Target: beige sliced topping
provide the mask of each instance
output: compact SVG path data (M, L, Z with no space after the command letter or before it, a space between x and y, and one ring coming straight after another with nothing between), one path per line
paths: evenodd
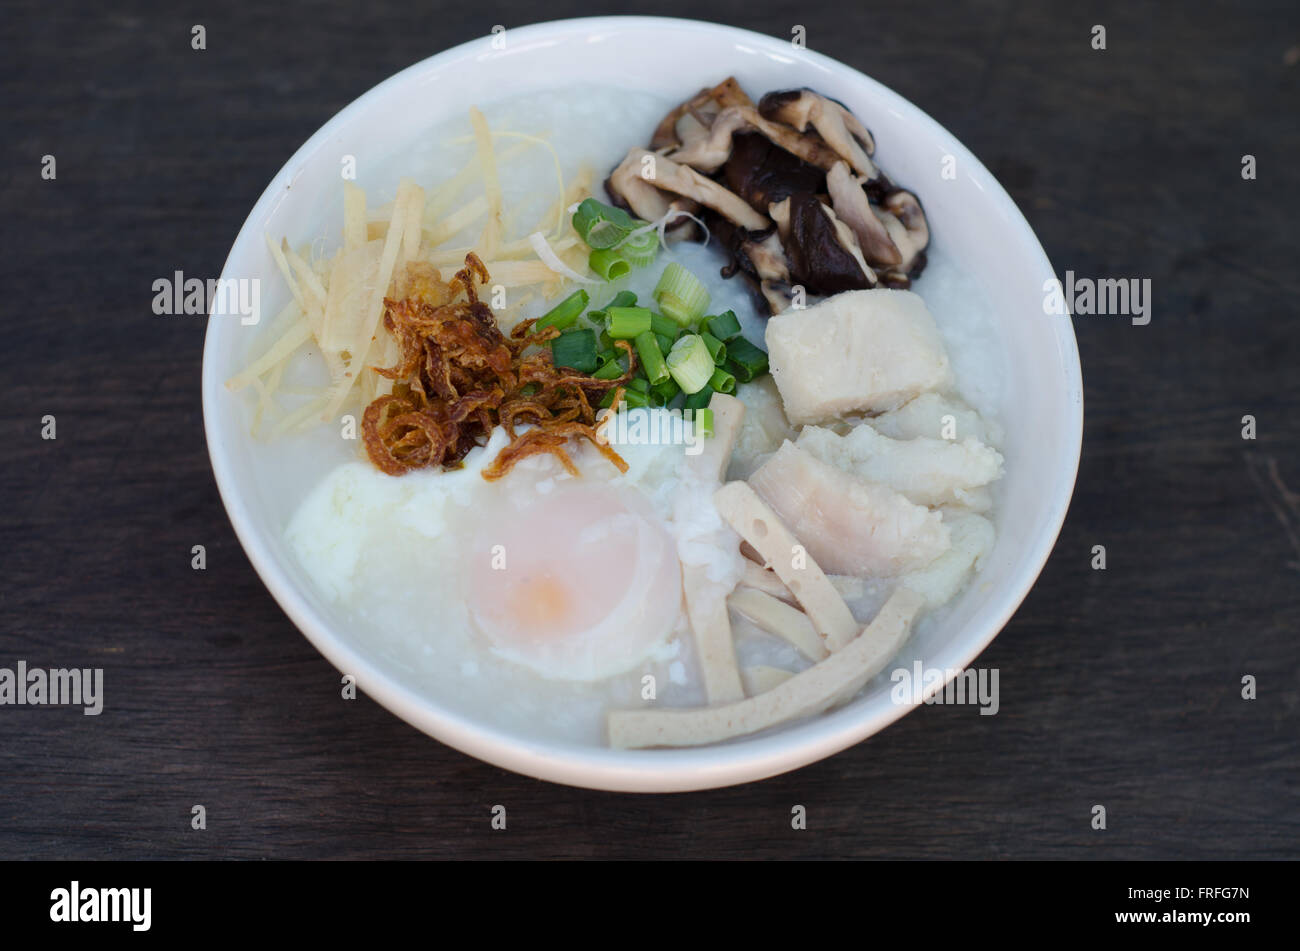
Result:
M506 130L491 130L479 110L470 110L471 134L447 145L474 143L474 159L429 192L403 180L393 201L375 206L354 182L343 183L342 245L337 254L322 256L306 245L295 251L286 241L267 238L268 249L294 300L282 313L286 321L264 331L273 343L227 384L233 389L250 388L257 399L252 429L259 437L272 438L335 419L347 404L369 405L377 396L391 394L394 382L374 369L394 365L401 347L383 324L384 298L420 297L420 287L440 281L436 268L461 267L470 251L488 266L494 285L533 289L511 295L511 304L497 315L506 331L521 319L521 307L535 296L554 297L569 280L586 281L575 269L585 270L587 249L568 227L567 208L590 193L591 169L580 170L567 185L556 150L542 137ZM549 152L557 177L554 197L534 232L519 238L523 215L532 216L532 203L506 207L501 182L515 170L506 164L539 147ZM291 383L285 367L313 337L330 374L324 388ZM452 240L482 228L473 243L461 249L448 246ZM462 191L478 179L483 192L462 202ZM549 239L543 235L544 255L533 239L542 229L553 232ZM663 194L675 205L695 207L688 199ZM494 148L495 139L519 139L500 151ZM292 408L279 398L311 397Z
M344 182L344 250L350 251L367 243L366 198L363 190L351 182Z
M356 348L351 350L359 369L374 363L369 355L379 332L384 308L383 300L392 281L399 251L407 236L406 222L413 216L422 219L425 194L423 189L408 180L402 180L398 188L388 232L385 237L370 298L360 316ZM360 374L353 373L331 383L326 406L321 418L327 421L334 419Z
M745 404L735 397L715 392L710 399L709 407L713 416L713 436L700 441L701 450L698 454L686 457L688 467L699 478L720 484L724 476L737 440L746 411Z
M744 696L735 651L724 586L707 578L703 571L683 571L683 590L687 614L694 635L709 703L727 702ZM687 457L687 465L695 475L707 484L718 485L726 469L747 408L741 401L725 394L714 393L709 406L713 413L713 436L702 441L700 454Z
M747 559L740 585L757 590L789 603L795 603L797 599L773 571ZM867 585L863 579L846 575L828 574L827 578L838 593L847 600L863 597Z
M744 573L740 585L763 592L786 601L793 601L793 596L781 580L776 576L775 572L747 559L744 569Z
M821 569L771 508L745 482L731 482L714 493L714 501L719 513L759 554L772 568L798 601L829 650L836 651L853 639L859 629L847 606Z
M693 632L709 704L725 703L744 697L745 693L740 679L725 592L716 582L711 581L700 571L683 572L683 592L688 618Z
M739 587L728 599L728 605L750 619L761 629L786 641L812 661L820 661L829 653L814 629L812 623L804 613L770 594L748 587Z
M242 372L226 382L226 386L232 390L239 390L257 382L262 374L281 364L306 341L312 338L312 328L305 319L294 322L263 354ZM297 311L297 303L292 301L289 306Z
M888 600L873 621L843 649L771 689L743 700L718 706L681 710L659 709L611 711L606 720L610 744L618 748L679 747L713 743L763 730L775 725L822 712L840 699L856 693L894 657L907 639L912 620L923 605L923 597L902 586Z
M482 112L472 105L469 113L488 206L487 220L477 247L477 252L481 258L491 258L495 255L503 234L503 198L490 129Z
M360 347L369 314L367 304L373 293L382 254L384 241L376 240L362 243L353 249L343 251L334 258L330 268L330 290L325 304L323 321L316 334L318 342L323 349L336 352Z
M793 672L781 668L764 665L755 665L744 669L743 674L746 687L750 696L767 692L794 676Z

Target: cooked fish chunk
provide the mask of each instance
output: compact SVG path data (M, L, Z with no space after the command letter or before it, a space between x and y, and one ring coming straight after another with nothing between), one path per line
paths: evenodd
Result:
M915 503L928 506L956 503L974 509L987 508L988 494L972 492L1001 477L1003 470L1002 454L974 439L955 441L925 437L900 440L881 435L867 423L861 423L842 436L828 429L814 426L805 427L798 438L797 445L823 461L872 482L893 488Z
M970 573L993 547L996 535L993 525L984 517L969 513L949 515L944 521L950 531L952 548L923 568L904 575L900 584L922 595L930 609L948 602L961 587Z
M909 439L924 437L962 440L971 438L996 448L1001 442L1001 428L991 424L975 410L957 398L930 392L921 394L898 408L875 417L869 422L878 433L896 439Z
M862 577L892 577L924 567L950 548L949 531L939 512L931 512L890 488L870 483L819 459L788 440L748 479L751 486L780 517L814 560L827 572Z
M952 371L940 333L921 297L909 291L882 288L840 293L806 309L788 310L769 319L765 335L771 372L781 394L789 421L796 425L825 422L855 412L882 412L895 409L923 392L946 388L952 383Z

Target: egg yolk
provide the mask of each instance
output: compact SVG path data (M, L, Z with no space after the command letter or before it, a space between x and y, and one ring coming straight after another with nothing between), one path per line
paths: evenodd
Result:
M468 574L468 605L473 626L501 653L553 679L598 680L633 667L666 638L680 613L680 569L672 538L636 491L600 484L578 484L540 496L524 508L498 510L477 527Z
M505 611L524 624L535 623L543 628L563 627L571 622L574 608L569 590L563 581L548 573L539 577L522 579L519 583L510 585L507 589Z

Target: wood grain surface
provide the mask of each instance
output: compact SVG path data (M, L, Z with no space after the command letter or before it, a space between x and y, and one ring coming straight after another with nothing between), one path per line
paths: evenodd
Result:
M1086 388L1085 448L1073 505L1051 561L1024 605L978 663L1001 670L1001 713L982 718L973 707L923 707L859 746L792 774L736 788L674 796L629 796L570 789L504 772L438 744L367 699L340 700L337 675L272 601L234 537L211 475L202 426L199 384L204 319L153 315L151 281L174 272L215 277L252 203L295 148L341 107L390 74L439 50L505 26L605 11L573 3L56 4L16 0L0 19L3 105L0 284L4 313L0 551L0 665L104 667L108 702L99 718L66 708L0 707L0 858L1295 858L1300 851L1300 649L1300 410L1296 217L1300 207L1300 9L1292 0L1246 3L1008 2L811 5L773 2L656 2L634 12L700 17L785 37L802 24L810 47L861 69L925 109L984 161L1021 206L1059 272L1151 279L1156 299L1148 327L1102 316L1075 318ZM507 805L508 831L492 831L489 809ZM191 830L191 805L207 807L207 830ZM190 569L193 545L207 546L207 570ZM794 804L807 807L807 831L790 829ZM1107 806L1107 830L1091 829L1092 805ZM1242 180L1242 155L1256 155L1258 179ZM57 180L41 179L43 155L57 156ZM207 50L190 47L194 23L206 25ZM1092 25L1107 27L1107 49L1091 49ZM1089 567L1096 544L1107 547L1107 571ZM57 440L40 438L44 415L57 417ZM1257 678L1258 699L1241 699L1244 675ZM1240 436L1245 414L1257 418L1257 439Z

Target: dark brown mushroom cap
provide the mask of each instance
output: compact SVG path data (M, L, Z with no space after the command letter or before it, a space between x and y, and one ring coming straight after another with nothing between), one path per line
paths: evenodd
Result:
M813 92L805 88L796 89L773 91L766 94L760 99L758 106L760 114L767 118L786 122L798 128L807 126L807 113L812 101L804 94Z
M729 189L739 195L752 206L762 209L797 192L816 192L824 189L825 175L821 170L802 161L787 151L776 146L760 133L743 133L733 137L732 154L722 169Z
M810 294L828 295L850 290L866 289L872 286L871 279L866 275L854 254L842 244L840 234L822 202L813 193L801 192L789 196L789 233L784 243L794 282L803 285Z

